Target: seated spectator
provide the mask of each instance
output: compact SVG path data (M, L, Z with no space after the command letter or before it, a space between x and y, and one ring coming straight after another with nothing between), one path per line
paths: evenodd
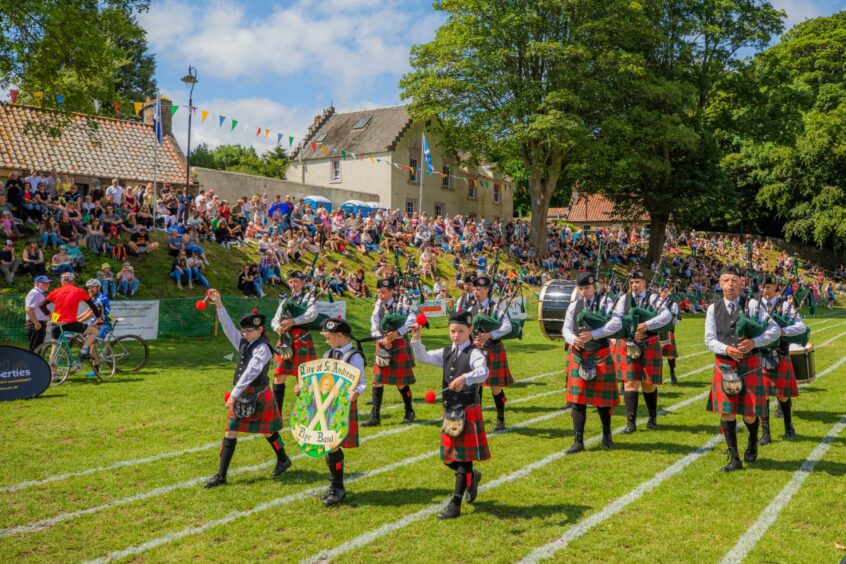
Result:
M110 203L107 203L104 209L104 211L100 218L103 224L104 231L109 232L111 231L113 227L117 229L119 234L124 227L124 223L122 217L118 214L114 205Z
M188 265L186 252L182 249L175 258L172 264L172 268L169 274L175 281L178 289L183 289L183 284L187 284L189 289L193 287L193 278L191 269Z
M22 261L19 271L24 273L28 273L34 278L41 275L46 275L46 262L44 254L37 241L29 241L25 247L21 257Z
M128 244L128 252L141 258L145 258L148 252L153 252L159 248L159 243L151 241L146 227L142 225L137 229L139 230L130 236L130 240Z
M105 236L100 220L94 217L86 229L86 237L85 239L87 248L94 254L99 255L104 252Z
M128 262L124 262L121 271L119 271L117 277L118 289L118 293L125 295L128 297L134 297L141 282L136 277L133 266Z
M97 273L97 279L101 284L101 289L108 297L113 298L117 292L117 287L114 276L108 263L103 263Z
M39 236L38 240L41 245L52 245L55 250L63 241L58 231L58 227L55 220L51 217L45 217L41 224L39 231Z
M258 266L245 265L239 274L237 282L237 287L247 296L255 296L259 298L265 297L262 288L262 281L261 277L258 273Z
M207 264L202 255L198 251L194 251L194 253L188 255L187 261L193 280L197 281L208 290L210 288L210 284L204 276L203 273Z
M272 249L268 249L261 258L259 264L259 269L264 285L269 283L275 285L281 283L281 272L274 252Z
M4 247L0 250L0 272L4 275L7 285L11 286L14 282L14 277L19 261L15 254L14 244L12 240L7 240Z
M55 253L51 260L51 272L54 276L63 274L64 273L73 273L73 268L70 259L67 254L66 248L63 246Z
M170 235L166 242L168 254L175 257L179 254L179 251L185 249L185 244L182 237L176 229L170 229Z
M81 272L84 265L84 257L78 244L78 239L72 238L64 245L62 247L66 252L72 266L74 270Z

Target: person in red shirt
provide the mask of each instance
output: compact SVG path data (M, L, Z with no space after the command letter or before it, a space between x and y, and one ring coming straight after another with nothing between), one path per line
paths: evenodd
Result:
M55 343L63 332L73 332L87 335L92 330L96 333L96 328L77 321L77 317L80 303L84 302L94 313L95 318L100 317L100 308L94 303L93 299L85 290L74 285L74 274L70 272L61 274L61 286L49 293L40 305L41 311L50 316L53 326L51 333L53 338L54 347L51 359L55 354ZM96 346L91 349L94 354L92 365L96 374L99 366L99 360L96 355ZM54 307L52 313L47 306L52 303Z

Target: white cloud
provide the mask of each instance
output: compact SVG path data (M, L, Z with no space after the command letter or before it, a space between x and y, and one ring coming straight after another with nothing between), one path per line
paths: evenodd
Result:
M785 23L785 30L788 30L797 24L807 19L819 17L823 15L812 0L772 0L773 7L786 11L787 17Z

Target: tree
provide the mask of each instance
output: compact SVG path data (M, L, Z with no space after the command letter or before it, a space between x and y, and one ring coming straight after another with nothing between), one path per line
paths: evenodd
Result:
M624 25L628 10L620 3L604 0L550 0L530 3L501 0L444 0L433 5L448 16L432 42L411 48L412 71L400 80L404 98L411 98L410 110L415 119L429 121L432 127L440 129L447 150L469 154L468 161L483 160L509 166L512 174L525 175L531 200L531 241L539 256L545 254L547 212L554 194L577 178L579 164L589 160L602 110L595 102L601 99L601 74L609 56L595 48L607 40L616 25Z
M196 147L191 154L191 162L195 166L268 177L284 179L289 162L287 154L284 148L277 146L269 150L259 157L253 147L245 147L241 145L221 145L213 149L209 149L208 145L204 143Z
M152 56L146 53L145 31L136 24L133 13L148 9L148 0L0 0L0 86L7 87L13 85L21 89L21 101L32 103L37 100L31 94L43 91L45 107L54 107L56 94L64 95L64 109L94 112L94 100L100 100L104 109L111 108L113 100L128 108L128 102L143 100L145 95L152 95L155 89L153 78L154 64Z

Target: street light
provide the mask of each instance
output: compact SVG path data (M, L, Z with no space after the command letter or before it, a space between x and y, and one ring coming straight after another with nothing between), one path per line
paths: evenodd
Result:
M197 76L197 69L194 67L189 65L187 74L181 78L181 81L190 86L189 98L188 127L188 139L186 157L186 189L189 189L191 184L190 179L190 161L191 139L191 132L193 108L193 91L194 87L198 81ZM187 220L187 212L185 215Z

